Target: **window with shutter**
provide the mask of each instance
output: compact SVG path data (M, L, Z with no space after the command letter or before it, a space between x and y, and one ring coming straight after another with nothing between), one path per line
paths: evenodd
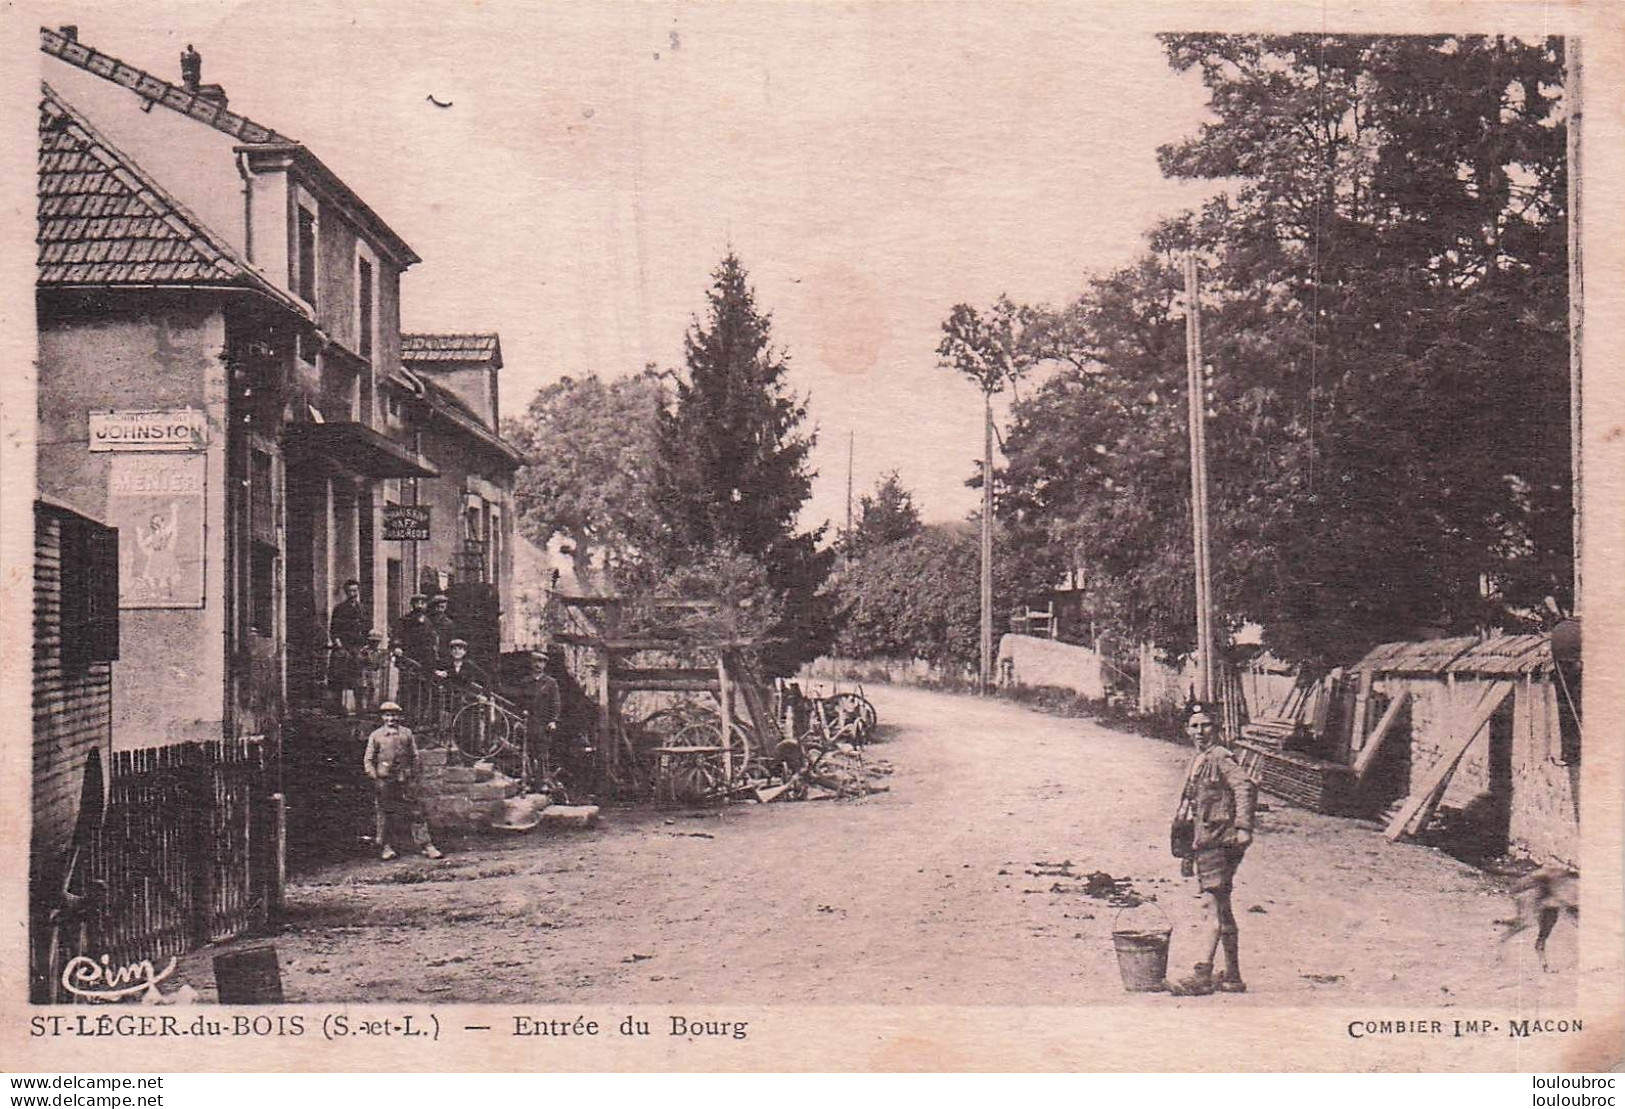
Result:
M63 516L61 524L61 587L62 659L64 666L81 668L93 663L117 660L119 653L118 531L79 516Z

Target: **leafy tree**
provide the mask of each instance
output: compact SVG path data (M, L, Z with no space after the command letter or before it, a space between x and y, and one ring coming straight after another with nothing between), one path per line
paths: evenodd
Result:
M564 377L538 391L522 416L504 421L504 436L526 456L516 476L515 497L519 526L525 536L543 547L558 535L570 541L576 577L585 581L594 563L611 571L635 558L652 514L650 491L656 453L656 417L667 396L658 376L649 369L635 376L606 381L593 374L579 379Z
M1076 304L1038 324L1071 366L1015 412L1003 515L1044 523L1036 542L1076 557L1096 589L1095 604L1131 629L1175 647L1188 643L1190 568L1181 327L1175 254L1194 248L1202 258L1216 586L1224 613L1261 622L1273 650L1313 665L1347 660L1382 639L1403 637L1427 622L1454 631L1515 624L1548 593L1565 601L1572 564L1569 518L1565 175L1561 43L1474 37L1175 35L1164 39L1173 66L1200 72L1215 116L1193 137L1159 152L1167 174L1232 181L1232 192L1151 232L1151 250L1138 264L1093 282Z
M771 673L786 674L827 647L833 636L832 609L819 590L833 562L833 551L818 549L823 529L799 533L796 520L810 493L812 476L807 463L816 435L802 429L806 404L787 389L785 356L770 345L770 315L758 310L743 265L731 252L714 271L705 322L695 321L686 338L686 377L677 381L675 405L661 412L657 425L657 466L651 499L660 525L654 543L665 565L674 566L724 551L758 560L783 611L761 655Z
M979 656L980 609L979 604L980 553L975 524L926 526L911 536L869 549L862 559L847 564L833 577L830 592L841 602L844 618L836 648L844 656L859 658L921 658L939 665L975 667ZM1017 592L1010 583L1008 562L995 562L996 611L1007 611Z
M850 535L845 537L845 552L851 557L861 557L868 551L917 534L921 527L920 514L913 501L911 492L904 487L896 470L885 473L872 493L860 497L858 518Z
M954 305L942 326L943 336L938 347L940 364L967 377L988 397L1000 393L1008 386L1014 387L1037 360L1037 351L1027 335L1037 315L1036 309L1015 303L1003 294L984 312L963 303Z

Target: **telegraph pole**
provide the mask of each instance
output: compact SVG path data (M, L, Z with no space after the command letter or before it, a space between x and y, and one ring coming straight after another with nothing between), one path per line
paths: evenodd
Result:
M1189 429L1191 463L1193 540L1196 588L1197 642L1199 657L1197 698L1210 707L1214 700L1215 645L1212 612L1207 461L1205 442L1205 375L1202 360L1198 269L1194 252L1185 257L1185 271Z
M984 438L982 527L981 534L981 608L979 692L983 695L989 694L993 684L993 659L994 643L993 620L993 575L992 568L993 546L993 462L994 428L990 392L984 392L985 416Z
M853 540L853 470L855 431L849 431L849 450L846 495L846 547L844 559L849 562L851 558L851 548Z
M1582 367L1584 323L1582 244L1582 94L1583 73L1580 39L1571 35L1565 41L1566 69L1564 91L1567 120L1567 178L1571 436L1573 566L1571 610L1574 616L1581 616L1583 515L1582 476Z

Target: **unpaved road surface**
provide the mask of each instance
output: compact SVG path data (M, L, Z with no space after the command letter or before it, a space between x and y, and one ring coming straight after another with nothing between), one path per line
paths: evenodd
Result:
M867 757L890 765L889 792L854 801L738 805L707 813L609 810L598 830L451 841L445 861L354 859L293 880L277 945L287 1001L846 1004L1057 1005L1121 1004L1126 999L1110 936L1116 909L1084 891L1083 875L1103 871L1154 897L1175 926L1170 971L1189 972L1195 889L1167 852L1167 820L1189 751L1180 747L999 702L898 688L874 688L884 734ZM1496 922L1514 912L1501 884L1431 849L1387 842L1374 824L1301 813L1267 797L1255 844L1239 873L1235 897L1250 993L1211 999L1136 998L1152 1005L1558 1005L1574 998L1575 928L1565 920L1551 943L1554 974L1539 974L1528 933L1503 946ZM184 960L179 978L212 996L208 950Z

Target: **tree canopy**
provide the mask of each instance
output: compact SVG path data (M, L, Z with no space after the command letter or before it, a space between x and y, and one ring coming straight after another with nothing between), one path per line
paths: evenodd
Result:
M594 565L612 571L635 557L649 526L651 479L656 457L656 417L667 395L657 374L646 370L638 375L606 381L593 374L582 378L563 377L538 391L522 415L505 421L503 435L524 454L524 463L516 474L515 501L520 530L528 538L544 548L556 535L568 539L576 578L585 581Z
M830 592L842 605L843 620L836 648L843 656L858 658L892 657L924 659L942 666L974 667L979 657L980 607L979 603L980 545L973 525L926 525L915 533L865 550L862 556L841 567L832 578ZM997 556L994 564L996 611L1006 611L1019 594L1010 579L1011 560Z
M1217 604L1230 621L1257 620L1277 654L1312 664L1344 663L1373 644L1429 627L1458 632L1519 625L1547 594L1567 603L1571 566L1563 46L1487 37L1165 35L1171 65L1200 73L1214 116L1193 136L1158 152L1167 175L1226 181L1231 191L1151 230L1149 251L1133 265L1092 281L1079 300L1030 328L1066 366L1014 409L1000 512L1032 546L1083 567L1095 616L1175 649L1189 648L1193 621L1180 253L1194 249L1201 260Z
M807 463L816 435L805 428L806 404L786 387L786 357L770 345L770 315L757 309L744 267L731 251L714 271L704 320L695 320L686 337L686 373L677 381L675 404L661 411L657 424L657 464L651 497L659 526L654 544L669 567L724 552L757 560L780 607L761 656L771 673L786 674L827 647L833 636L831 605L818 591L833 564L834 552L818 548L823 531L798 532L797 519L811 491L812 472Z
M883 475L872 494L864 494L860 499L858 515L851 534L843 537L843 550L850 557L862 557L867 551L916 535L921 529L920 514L913 501L912 493L902 485L899 474L894 470Z

